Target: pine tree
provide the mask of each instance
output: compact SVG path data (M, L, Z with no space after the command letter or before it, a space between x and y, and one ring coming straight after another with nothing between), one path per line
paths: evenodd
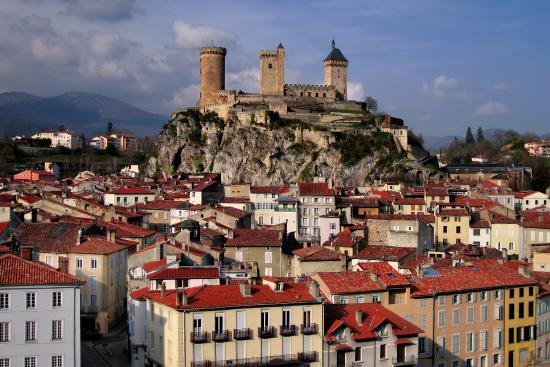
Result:
M465 139L465 144L468 145L475 143L474 137L470 127L468 127Z
M477 143L484 142L485 140L482 128L483 127L479 127L477 131L477 137L476 141Z

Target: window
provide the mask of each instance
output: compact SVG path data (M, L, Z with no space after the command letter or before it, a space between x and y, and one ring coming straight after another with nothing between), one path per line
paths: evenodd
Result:
M355 350L355 356L354 361L356 362L360 362L362 360L361 351L361 347L356 347Z
M439 296L438 298L438 302L439 306L444 306L445 304L445 296Z
M356 296L356 303L365 303L365 299L364 296Z
M24 367L36 367L37 365L36 361L36 357L25 357L24 360Z
M455 325L459 325L460 323L460 309L458 308L454 309L453 308L452 315L452 324Z
M438 327L445 327L446 320L445 322L446 315L446 312L442 310L440 311L438 311Z
M456 226L456 233L459 234L461 233L461 227L460 226Z
M272 262L272 252L268 250L266 250L266 252L264 254L264 260L266 264L271 264Z
M493 330L493 347L496 348L501 348L503 343L503 339L502 330L503 329L497 328Z
M519 288L519 295L520 299L522 297L524 297L524 288Z
M466 358L466 362L465 366L468 367L474 367L474 363L472 358L468 358L467 360Z
M58 291L52 293L52 307L56 308L57 307L61 307L62 305L62 293Z
M426 307L427 305L427 299L423 298L424 299L420 299L420 307Z
M501 290L495 290L494 293L495 299L500 300L501 298L502 293Z
M381 359L385 359L386 357L386 346L385 344L381 344L380 347L379 354L379 358Z
M97 263L97 258L91 258L90 264L90 268L93 269L97 269L98 264Z
M484 301L488 301L489 299L489 292L485 291L482 291L481 294L481 300Z
M466 335L466 351L468 352L472 352L477 349L476 346L476 334L473 332L468 332Z
M8 309L9 307L9 294L7 293L0 293L0 310L3 309Z
M9 322L0 322L0 342L9 342L10 338L10 326Z
M480 321L485 322L489 321L488 320L488 306L486 305L482 305L480 308Z
M81 257L76 257L76 268L78 269L82 269L83 265L83 258Z
M56 355L51 357L51 367L63 367L63 356L59 355Z
M528 288L528 292L529 296L533 296L534 294L534 288L535 287L531 286Z
M518 304L518 318L520 318L520 319L524 318L524 304L523 302Z
M510 289L509 292L509 296L510 298L514 298L515 294L514 289Z
M493 353L493 365L497 365L500 364L500 355L499 353L495 353L494 355Z
M26 293L26 308L28 309L37 307L36 306L36 293L32 292L28 292L30 293Z
M467 323L474 323L474 308L472 307L468 307L467 310Z
M503 308L502 306L497 304L496 306L495 304L494 316L495 320L501 320L503 317Z
M426 314L420 314L419 317L419 327L425 329L427 324L427 318Z
M451 348L452 353L457 354L461 353L460 352L460 335L453 335L452 338L452 350Z
M534 302L532 301L531 300L528 304L528 317L533 317L534 315Z
M336 230L336 224L334 223L330 223L330 229L332 230Z
M447 226L443 226L443 233L448 233Z
M481 330L480 333L480 350L484 351L487 350L487 341L488 331L486 330Z
M460 294L456 294L454 295L453 296L453 304L460 304Z
M437 353L440 357L444 357L446 349L446 340L445 336L442 336L438 337Z
M425 353L426 351L426 341L424 337L419 337L418 340L418 353Z
M267 310L261 310L261 326L262 330L264 330L268 328L269 324L269 311Z
M0 367L10 367L10 359L8 358L0 358Z
M52 320L52 340L61 340L62 338L62 320Z
M509 316L508 314L509 319L514 319L515 317L515 305L513 304L509 304Z
M514 328L509 328L508 331L508 342L510 343L514 343L515 334L514 333Z
M340 303L343 304L348 304L348 297L340 297Z
M25 326L25 341L27 342L36 341L36 322L34 321L26 321Z
M472 303L476 301L476 294L474 293L468 293L467 296L467 301L468 303Z

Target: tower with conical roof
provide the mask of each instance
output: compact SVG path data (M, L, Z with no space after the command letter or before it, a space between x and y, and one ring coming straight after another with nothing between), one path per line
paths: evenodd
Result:
M324 60L324 85L335 86L337 99L342 100L347 100L347 73L348 61L340 50L341 49L336 48L334 39L332 41L332 45L331 50L327 57Z
M282 44L280 42L276 50L263 50L259 52L260 64L260 94L265 95L276 95L280 96L284 95L284 78L285 56L285 50Z

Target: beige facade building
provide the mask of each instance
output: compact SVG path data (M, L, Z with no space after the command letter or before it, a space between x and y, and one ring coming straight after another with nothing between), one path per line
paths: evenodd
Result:
M435 231L435 243L447 245L447 244L451 245L457 243L467 244L468 243L470 215L466 209L442 209L436 214Z
M322 348L323 315L322 302L315 284L297 283L288 283L264 280L262 285L239 285L205 286L186 289L151 291L145 295L147 302L146 320L148 327L147 348L148 360L152 366L190 366L194 367L214 365L253 365L290 364L317 367L321 366L320 355Z

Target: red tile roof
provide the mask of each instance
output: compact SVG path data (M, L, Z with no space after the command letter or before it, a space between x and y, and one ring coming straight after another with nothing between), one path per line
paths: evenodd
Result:
M231 203L235 203L239 204L243 203L250 203L250 201L249 197L224 197L221 201L221 203L227 203L227 204Z
M68 250L69 253L84 254L109 255L113 253L127 249L127 247L114 243L102 238L91 237L79 245L74 246Z
M148 293L149 293L149 289L148 287L144 287L133 291L129 294L131 298L138 300L145 300Z
M75 277L59 271L47 265L41 263L26 260L11 254L5 254L0 256L0 286L36 285L77 284L82 282Z
M392 261L399 261L402 259L415 252L417 249L408 247L384 246L375 246L371 245L362 250L357 256L359 258L369 260Z
M20 246L25 247L34 247L38 248L39 252L55 252L64 254L77 243L78 234L80 229L85 227L84 225L69 223L24 223L19 226L17 230Z
M369 273L373 273L378 275L378 281L385 285L387 287L401 287L410 286L410 283L407 278L399 273L386 262L381 261L379 262L364 262L358 263L358 267L364 271Z
M415 290L412 295L417 297L445 293L461 292L475 290L500 288L505 287L516 286L537 285L536 280L525 277L504 263L492 259L476 260L467 260L470 265L452 266L445 266L437 267L434 274L420 278L413 276L409 277Z
M417 221L425 223L435 223L435 215L417 214L407 214L409 215L401 214L379 214L377 215L367 215L365 219L374 220L398 220Z
M363 303L361 304L329 304L325 305L325 326L326 330L325 335L325 340L329 342L335 342L334 334L342 327L350 328L352 340L361 341L379 338L377 333L380 327L388 323L392 326L393 333L398 337L415 336L424 331L403 318L387 309L378 303ZM359 311L361 313L362 323L356 318Z
M234 233L234 238L230 239L226 242L225 247L282 247L282 238L280 238L280 232L278 231L263 229L236 229Z
M332 250L323 246L313 246L311 247L307 247L296 250L295 249L292 253L297 256L299 261L303 262L316 261L342 261L343 255L341 252Z
M280 194L288 192L289 190L288 186L251 186L249 191L253 194L276 194L280 195Z
M520 199L526 198L527 197L531 195L539 193L540 192L534 191L523 191L519 192L514 192L514 197Z
M318 273L319 278L324 282L332 294L363 293L384 291L385 288L382 284L372 280L370 274L366 272L350 271L344 271L342 272L322 272Z
M11 252L11 249L10 248L6 246L0 245L0 254L7 253Z
M349 230L338 233L334 238L334 239L326 241L323 245L324 246L335 246L347 248L353 248L354 246L362 237L352 236Z
M465 209L441 209L436 215L440 217L441 216L468 216L470 215L468 211Z
M169 200L155 200L145 203L136 205L139 209L148 210L168 210L178 206L182 204L182 202L181 201Z
M335 196L335 192L333 188L329 188L328 183L322 182L318 183L310 182L300 182L299 185L299 196Z
M18 199L25 202L29 204L32 204L36 202L41 200L40 196L28 194L30 195L23 195Z
M398 198L395 200L395 204L400 205L425 205L425 201L424 198L413 198L407 197L405 198Z
M228 308L251 307L258 307L272 305L297 304L312 304L321 302L310 294L308 285L303 283L286 283L284 291L275 291L271 289L269 285L251 285L251 296L245 296L241 293L239 285L207 285L191 288L187 288L184 290L188 301L186 305L176 306L176 290L167 290L165 297L161 297L160 291L151 291L147 294L147 298L176 309L211 309Z
M218 279L220 275L219 272L219 268L215 267L178 267L176 268L165 268L157 271L153 273L147 275L147 279Z
M498 224L514 224L519 222L514 219L495 212L490 211L490 219L491 223Z
M148 273L149 273L158 269L166 265L167 263L167 259L165 258L163 259L157 260L146 263L142 265L143 270Z
M214 208L214 210L225 214L238 219L241 219L251 215L250 213L236 208L230 207L218 206Z
M115 221L108 223L115 227L116 235L122 237L139 238L151 236L155 235L156 233L155 231L151 230L141 227L122 222Z

